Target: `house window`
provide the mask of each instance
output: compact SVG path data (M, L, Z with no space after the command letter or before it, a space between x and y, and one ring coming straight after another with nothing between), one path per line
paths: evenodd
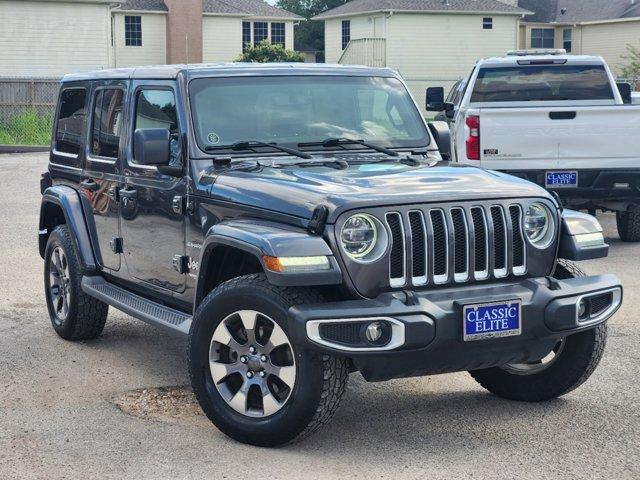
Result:
M563 47L569 54L572 50L572 28L568 28L563 30Z
M268 22L253 22L253 38L254 46L264 40L268 38Z
M555 29L537 28L531 29L531 48L554 48L555 44Z
M275 22L271 24L271 43L275 45L280 45L285 48L285 24L280 22Z
M126 15L125 18L125 46L142 46L142 37L141 20L141 16L130 16Z
M247 48L247 47L251 45L251 22L246 21L242 21L242 48L243 52L245 52Z
M493 18L491 17L484 17L483 20L483 29L492 29L493 27Z
M96 93L94 108L91 150L93 155L111 158L117 158L119 149L120 137L120 131L122 122L123 104L123 90L111 88L100 90Z
M346 21L342 21L342 30L341 28L342 36L342 50L344 50L349 42L350 40L350 20L344 20Z

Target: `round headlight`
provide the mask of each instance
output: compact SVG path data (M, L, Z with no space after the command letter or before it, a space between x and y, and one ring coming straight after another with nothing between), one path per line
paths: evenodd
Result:
M347 219L341 230L340 237L341 246L343 250L348 256L354 260L364 262L371 262L380 258L386 249L387 237L386 231L382 225L375 217L365 214L355 214Z
M540 248L547 248L553 239L554 233L554 221L550 210L545 206L539 203L533 203L528 208L524 217L524 229L527 237L533 246Z

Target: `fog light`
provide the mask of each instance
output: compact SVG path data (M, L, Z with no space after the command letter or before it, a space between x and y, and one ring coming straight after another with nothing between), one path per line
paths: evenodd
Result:
M578 317L579 319L583 319L586 315L588 310L588 306L587 301L583 299L584 300L581 300L578 306Z
M376 343L382 338L383 332L383 325L379 322L372 322L366 327L365 336L368 341L372 343Z

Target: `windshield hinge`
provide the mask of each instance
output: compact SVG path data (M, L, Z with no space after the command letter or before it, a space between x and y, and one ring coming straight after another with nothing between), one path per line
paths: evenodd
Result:
M314 210L311 218L307 226L307 230L314 235L322 235L324 231L328 214L328 208L323 205L318 205Z
M174 196L172 200L172 209L174 213L188 215L192 214L194 209L193 201L187 196Z

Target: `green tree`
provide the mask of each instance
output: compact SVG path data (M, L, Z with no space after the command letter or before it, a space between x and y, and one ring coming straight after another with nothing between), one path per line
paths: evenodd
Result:
M299 48L309 49L318 52L318 61L324 61L324 22L320 21L311 21L309 19L328 10L344 4L350 0L277 0L277 6L281 8L297 14L307 19L307 21L300 22L295 29L295 41Z
M267 40L263 40L254 46L247 46L244 53L235 61L240 62L255 62L259 63L276 62L303 62L304 58L301 54L292 50L288 50L280 45L273 45Z
M623 78L631 83L636 87L640 86L640 48L630 44L627 44L627 55L621 56L625 63L619 66Z

